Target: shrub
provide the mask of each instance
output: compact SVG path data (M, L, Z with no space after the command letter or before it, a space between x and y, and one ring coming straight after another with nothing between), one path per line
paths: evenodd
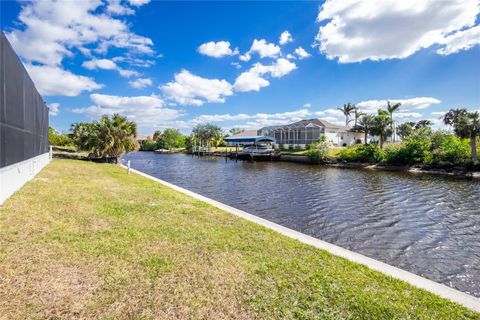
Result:
M471 154L471 150L470 143L468 139L462 139L456 136L452 135L447 135L443 140L438 149L434 151L433 158L434 163L444 162L448 162L454 164L467 164L470 160Z
M393 146L389 147L386 151L386 162L393 164L409 165L416 164L421 164L430 163L432 160L432 155L430 151L431 146L431 142L429 139L417 138L409 138L401 145Z
M143 151L153 151L157 149L158 149L158 145L156 141L152 140L145 140L140 147L140 150Z
M61 134L51 127L49 127L49 131L48 136L49 140L49 144L53 146L74 146L74 142L73 141L69 136L65 134Z
M342 160L353 162L382 162L385 157L385 151L380 149L376 144L366 144L347 148L339 152L338 157L341 161Z
M308 150L307 150L305 154L312 160L317 162L323 160L327 156L328 152L328 143L325 135L321 135L316 143L307 145Z

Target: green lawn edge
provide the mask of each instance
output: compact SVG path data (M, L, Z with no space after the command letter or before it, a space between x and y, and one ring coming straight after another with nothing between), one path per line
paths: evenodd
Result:
M124 169L112 164L99 164L83 161L56 159L0 207L0 315L10 319L31 318L172 319L181 318L200 319L419 319L480 319L480 315L445 299L324 251L301 243L263 227L237 217L136 174L127 175Z

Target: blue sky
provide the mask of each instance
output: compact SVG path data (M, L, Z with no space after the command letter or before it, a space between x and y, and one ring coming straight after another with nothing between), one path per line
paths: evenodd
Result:
M404 104L397 115L397 121L431 119L437 123L442 113L452 107L465 107L472 110L480 109L480 53L479 0L445 1L344 0L291 2L171 2L140 0L99 1L81 1L1 2L1 26L51 109L50 124L58 130L66 132L72 122L94 120L102 115L120 112L137 122L140 134L149 134L158 129L175 126L187 134L196 123L211 122L228 129L234 126L248 129L316 117L339 123L345 120L336 108L348 102L355 103L365 112L373 112L389 100L398 100Z

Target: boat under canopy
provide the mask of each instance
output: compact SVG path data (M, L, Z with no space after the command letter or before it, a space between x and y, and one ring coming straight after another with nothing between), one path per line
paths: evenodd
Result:
M268 136L240 136L236 137L228 137L223 140L231 145L254 145L260 143L274 143L275 141L276 140L272 137Z

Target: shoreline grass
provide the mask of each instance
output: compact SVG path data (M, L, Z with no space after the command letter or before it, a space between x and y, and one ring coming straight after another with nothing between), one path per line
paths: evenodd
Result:
M479 319L480 315L451 302L359 265L329 254L232 215L135 174L128 175L119 166L71 160L55 159L48 166L0 207L0 316L10 319L24 318L185 319L272 319Z

